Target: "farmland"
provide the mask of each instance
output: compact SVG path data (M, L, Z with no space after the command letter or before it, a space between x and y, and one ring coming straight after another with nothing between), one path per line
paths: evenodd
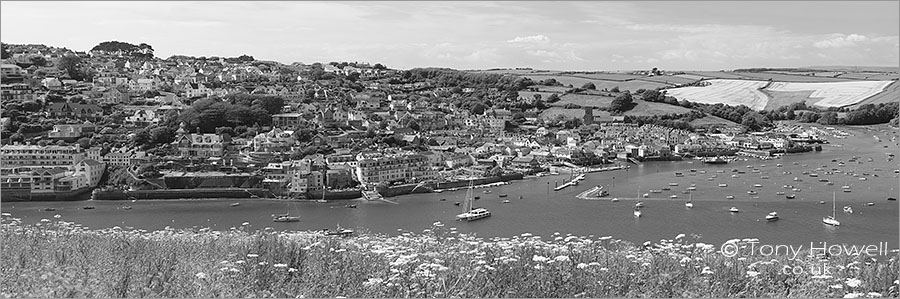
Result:
M714 125L719 125L732 126L737 124L733 122L719 117L717 117L712 115L708 115L701 118L696 119L690 122L690 126L700 127Z
M765 89L761 91L769 97L769 100L764 109L769 110L773 110L783 106L801 102L806 102L807 105L812 105L822 98L810 98L810 96L813 92L812 90L798 91L774 91Z
M557 115L561 115L567 118L582 118L584 115L584 109L568 109L560 107L552 107L541 112L540 118L546 120L551 120L557 117ZM594 115L600 115L597 113L602 111L594 109Z
M881 92L892 81L853 81L851 82L804 83L792 82L774 82L767 89L773 91L793 92L804 91L813 91L809 96L813 98L822 98L813 104L822 107L842 107L855 104L865 99Z
M759 72L739 72L734 74L756 80L770 80L784 82L846 82L851 81L848 79L828 77L797 75L779 73Z
M700 87L685 87L670 89L667 90L667 94L681 100L685 100L693 102L711 104L721 103L734 106L743 104L755 110L761 110L765 108L768 101L768 97L758 90L769 83L765 81L735 80L712 79L705 81L711 85Z
M688 113L693 110L679 106L655 102L650 102L639 100L634 100L635 105L634 108L624 113L624 115L631 116L649 116L671 114L681 114Z
M604 107L608 107L614 98L615 97L598 96L594 95L576 94L567 94L562 96L560 101L552 104L552 106L563 106L567 104L574 104L582 106Z
M877 104L882 103L897 102L900 97L900 81L894 81L885 88L883 92L874 95L870 97L865 99L858 103L849 107L853 108L857 108L862 105L869 104Z

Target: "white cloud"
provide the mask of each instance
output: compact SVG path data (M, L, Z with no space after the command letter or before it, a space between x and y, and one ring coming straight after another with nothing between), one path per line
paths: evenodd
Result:
M544 35L535 35L531 36L517 37L511 40L506 41L512 43L546 43L550 41L550 38Z
M856 46L858 42L864 42L870 39L863 35L854 34L846 35L838 34L835 37L828 39L815 42L813 45L817 48L823 49L828 48L837 48L852 47Z

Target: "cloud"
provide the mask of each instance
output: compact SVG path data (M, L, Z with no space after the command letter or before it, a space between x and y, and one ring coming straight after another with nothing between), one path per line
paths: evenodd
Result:
M538 35L519 37L517 37L511 40L506 41L512 43L546 43L550 41L550 38L544 35Z
M853 47L857 45L857 43L862 42L869 40L865 35L851 34L846 36L839 34L837 36L829 39L818 41L813 44L816 48L824 49L829 48L836 48Z

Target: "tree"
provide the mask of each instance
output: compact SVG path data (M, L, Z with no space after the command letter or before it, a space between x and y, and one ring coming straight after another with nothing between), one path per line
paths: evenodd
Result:
M583 89L590 90L596 90L596 87L594 83L592 82L588 82L584 84L583 84L581 88Z
M645 101L655 102L659 99L661 94L659 91L655 90L646 90L639 94L641 94L641 99Z
M740 123L745 126L752 131L759 131L766 127L771 126L771 121L759 113L754 111L745 114L744 115Z
M11 54L8 52L7 47L8 47L6 44L0 43L0 59L6 59L11 57Z
M822 114L820 118L816 121L816 123L826 125L830 125L837 124L838 122L837 113L832 111L830 111Z
M85 81L87 79L87 73L81 69L82 65L82 59L77 56L65 56L60 59L58 63L58 69L65 70L70 77L75 80L81 81Z
M620 92L620 90L618 86L616 86L612 88L611 87L610 92Z
M487 106L482 103L475 103L470 109L470 113L476 115L480 115L484 113L484 112L487 108Z
M555 94L551 94L547 99L547 103L554 103L560 100L560 99L557 94L553 93Z
M81 147L85 149L89 148L91 143L91 139L86 137L83 137L79 139L78 138L77 142Z
M624 112L631 109L633 106L633 101L632 97L630 93L624 93L619 95L610 103L609 110L612 112Z
M39 66L42 67L47 66L48 61L42 56L33 56L29 58L29 59L33 65Z

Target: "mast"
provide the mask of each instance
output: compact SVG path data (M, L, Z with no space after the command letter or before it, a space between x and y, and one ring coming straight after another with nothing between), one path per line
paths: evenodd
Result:
M835 219L836 219L836 192L833 192L833 213L832 218Z

